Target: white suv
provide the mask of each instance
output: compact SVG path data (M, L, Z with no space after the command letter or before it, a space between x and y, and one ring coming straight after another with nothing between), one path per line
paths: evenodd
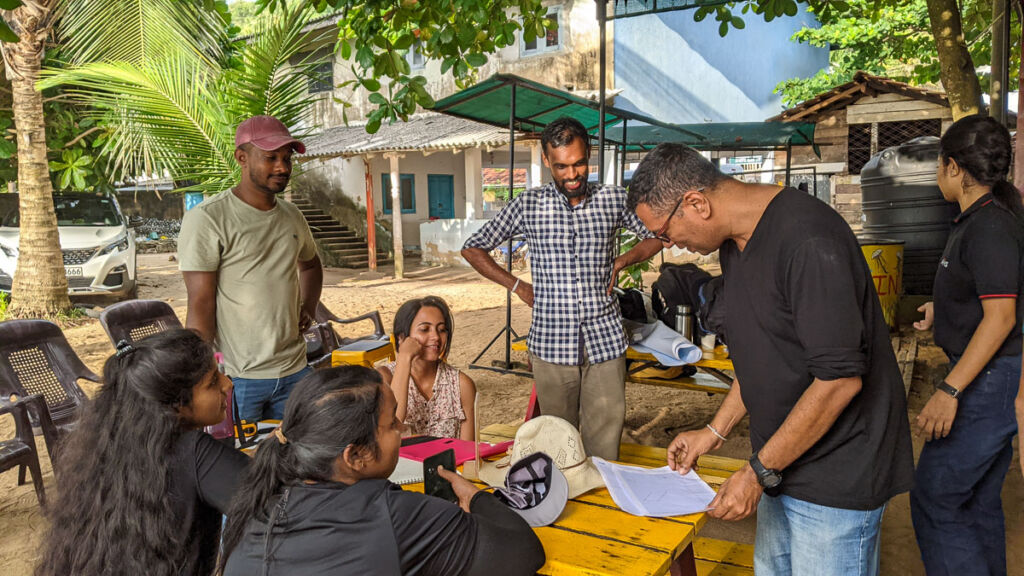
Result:
M60 193L53 196L65 269L71 295L108 295L123 298L134 298L136 294L136 249L134 236L114 196L94 193ZM0 194L0 292L10 292L18 257L19 227L18 194Z

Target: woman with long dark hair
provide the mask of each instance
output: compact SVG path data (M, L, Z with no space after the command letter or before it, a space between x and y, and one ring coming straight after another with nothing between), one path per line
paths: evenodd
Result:
M1017 431L1013 404L1020 380L1022 344L1020 296L1023 284L1024 230L1020 194L1006 179L1011 159L1011 140L1007 129L989 116L969 116L954 123L941 138L937 180L945 200L958 203L962 211L954 221L934 282L934 302L922 307L926 318L914 325L922 330L934 326L934 339L950 359L951 369L916 419L918 430L927 441L920 455L911 496L912 519L927 574L1006 574L1004 522L1000 491L1012 458L1012 440Z
M218 370L211 347L193 330L175 329L142 339L134 344L119 343L117 352L106 361L103 372L103 384L96 398L89 404L56 465L60 496L49 512L50 527L36 571L36 576L139 576L207 576L215 569L223 510L227 508L236 480L249 462L246 456L203 433L200 428L223 421L231 381Z
M404 490L387 480L397 463L403 425L396 415L396 398L375 370L357 366L345 366L318 371L297 384L287 402L283 421L274 434L263 441L229 511L222 560L222 573L226 576L270 576L288 574L344 576L389 575L451 576L483 574L490 576L532 575L544 564L544 555L540 542L523 519L492 496L451 471L441 470L441 475L452 484L460 504Z
M386 384L390 386L398 402L397 416L413 434L474 440L474 400L476 393L475 383L469 376L446 362L454 331L454 323L449 307L443 299L434 295L407 301L398 310L395 317L393 331L397 347L397 360L377 368Z

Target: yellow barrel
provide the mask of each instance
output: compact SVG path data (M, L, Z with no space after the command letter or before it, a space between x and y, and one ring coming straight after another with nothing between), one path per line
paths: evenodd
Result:
M892 331L896 329L896 316L899 300L902 293L902 285L904 241L884 239L867 236L857 236L861 249L869 267L886 323Z

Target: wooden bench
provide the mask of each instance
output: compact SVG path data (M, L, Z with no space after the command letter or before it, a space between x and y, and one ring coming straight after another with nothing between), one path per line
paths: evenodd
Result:
M753 576L753 546L744 544L708 538L696 537L694 541L694 554L698 576ZM745 464L745 460L705 454L698 459L697 472L711 487L717 490L725 480ZM624 443L620 447L619 461L624 463L649 467L661 467L667 463L667 448ZM503 424L493 424L481 430L480 440L492 443L513 440L519 425Z

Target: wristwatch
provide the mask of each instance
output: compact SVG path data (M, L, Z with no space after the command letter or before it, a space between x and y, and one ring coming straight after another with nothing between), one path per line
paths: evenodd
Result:
M749 462L757 477L759 483L763 489L765 494L772 496L776 496L781 492L782 474L777 470L766 468L760 461L756 452L750 459Z
M957 398L961 395L962 391L954 387L943 380L936 385L936 389L944 392L948 394L953 398Z

